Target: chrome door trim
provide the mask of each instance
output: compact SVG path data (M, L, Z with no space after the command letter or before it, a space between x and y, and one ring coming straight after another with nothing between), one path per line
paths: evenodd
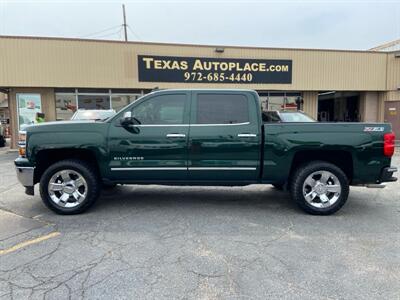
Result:
M180 170L187 170L187 167L115 167L110 169L112 170L110 171L138 171L147 170L145 171L154 170L159 170L168 171L175 170L173 171Z
M169 127L188 126L202 127L207 126L233 126L248 125L251 123L249 122L245 122L243 123L224 124L138 124L133 126L138 127Z
M236 171L245 171L256 170L256 167L189 167L188 170L214 170L221 171L219 170Z
M190 126L194 126L198 127L205 126L233 126L248 125L251 123L249 122L244 122L242 123L223 124L190 124Z
M245 133L241 133L243 134L239 134L236 136L241 137L257 137L257 134Z
M215 170L242 171L245 171L256 170L256 167L115 167L110 169L112 170L110 171L125 171L140 170L138 171L145 170L164 170L168 171L173 170Z
M133 126L138 127L177 127L182 126L182 127L186 126L186 127L190 125L188 124L146 124L148 125L144 124L138 124Z
M172 133L168 134L165 136L168 138L182 138L186 137L186 134Z

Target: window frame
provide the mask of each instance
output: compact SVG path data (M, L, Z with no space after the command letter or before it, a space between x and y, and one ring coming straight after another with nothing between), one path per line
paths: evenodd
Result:
M77 109L78 110L80 109L79 102L79 96L107 96L109 103L109 108L104 110L111 110L112 108L111 98L111 94L109 93L76 93ZM89 110L91 110L90 108Z
M190 91L174 91L170 90L172 91L160 93L154 92L155 93L150 93L138 99L123 109L118 112L115 116L110 119L110 122L113 122L117 126L121 126L120 121L124 114L126 112L134 110L135 108L143 103L160 96L171 95L181 95L185 96L184 110L183 117L183 124L139 124L134 126L142 127L173 126L189 126L190 115L189 115L191 103L190 98Z
M114 93L116 94L111 93L110 98L111 104L110 102L111 108L111 109L115 110L118 114L118 112L123 110L127 107L140 99L145 94L141 93L135 93L137 94L131 93ZM116 111L112 104L113 97L122 97L125 96L129 96L127 97L134 96L138 96L133 102L129 103L121 108L119 111Z
M193 98L192 105L193 108L191 114L191 126L230 126L247 125L251 123L252 121L251 107L250 103L253 99L250 99L246 93L237 93L239 92L232 93L225 91L200 91L192 94L192 100ZM229 123L197 123L198 109L198 99L200 95L212 95L216 96L220 95L237 96L241 96L245 98L247 103L247 122Z
M57 109L57 96L73 96L75 98L76 110L76 111L72 112L71 118L79 108L78 107L78 103L77 94L75 93L57 92L54 93L55 111L56 121L59 121L57 117L58 116Z

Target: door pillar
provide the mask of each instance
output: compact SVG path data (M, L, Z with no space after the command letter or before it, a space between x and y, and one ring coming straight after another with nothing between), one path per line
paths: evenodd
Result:
M303 101L304 101L303 105L303 109L305 113L306 113L315 119L317 119L318 113L318 92L314 91L305 91L307 92L303 92Z

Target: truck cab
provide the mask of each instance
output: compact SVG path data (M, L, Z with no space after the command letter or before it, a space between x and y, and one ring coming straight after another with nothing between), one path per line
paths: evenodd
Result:
M180 181L202 183L206 184L219 182L219 184L230 183L244 184L256 181L260 174L260 147L262 138L258 106L258 100L256 92L240 91L233 92L200 90L186 91L167 90L145 98L125 110L112 120L109 132L109 159L108 176L111 180L142 181L154 180L163 183Z

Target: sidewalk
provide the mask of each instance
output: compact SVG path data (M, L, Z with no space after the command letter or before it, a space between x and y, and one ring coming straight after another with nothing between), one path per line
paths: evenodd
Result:
M12 152L16 152L19 150L17 149L10 149L10 147L8 146L4 146L6 147L1 147L0 150L0 155L3 154Z
M10 140L8 137L6 140L6 146L4 147L0 147L0 155L3 154L13 152L18 152L18 149L10 149Z

